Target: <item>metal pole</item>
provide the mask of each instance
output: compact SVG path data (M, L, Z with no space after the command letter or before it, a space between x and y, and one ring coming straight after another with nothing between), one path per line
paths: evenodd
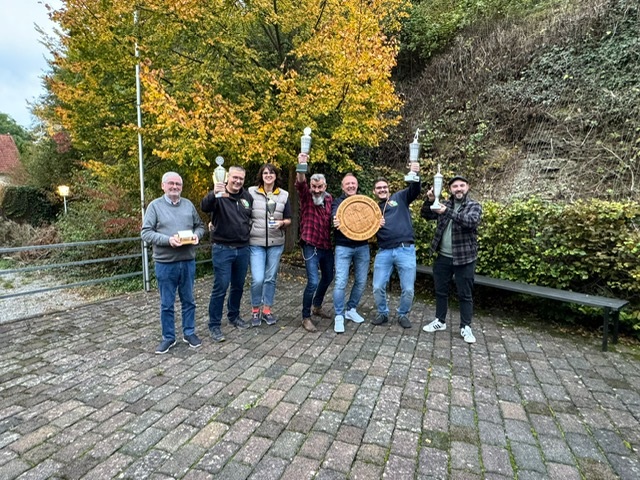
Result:
M144 222L145 208L144 181L143 147L141 131L142 127L141 102L140 69L138 44L136 40L135 44L136 70L136 95L137 115L138 137L138 157L139 168L140 190L141 213L142 219ZM141 240L142 258L143 285L146 292L150 291L150 282L149 267L148 250L146 242ZM138 11L134 10L134 24L137 28L138 20Z
M67 215L67 203L66 196L63 196L64 212L65 215Z

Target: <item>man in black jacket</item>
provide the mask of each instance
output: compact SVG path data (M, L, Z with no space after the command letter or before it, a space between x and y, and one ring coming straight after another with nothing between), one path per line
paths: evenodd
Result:
M206 195L200 204L203 212L210 213L211 221L212 260L214 273L214 281L209 304L209 328L213 341L222 342L225 338L221 330L221 320L226 293L230 285L230 290L227 305L227 316L230 324L242 330L250 327L240 316L240 306L250 257L249 246L251 220L252 196L243 188L246 172L241 166L231 166L229 170L227 183L216 183L213 190Z

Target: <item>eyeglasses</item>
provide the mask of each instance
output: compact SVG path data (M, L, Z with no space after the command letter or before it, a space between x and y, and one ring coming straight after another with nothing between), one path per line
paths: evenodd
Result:
M172 186L182 186L182 183L180 182L168 181L163 183L167 184L165 185Z

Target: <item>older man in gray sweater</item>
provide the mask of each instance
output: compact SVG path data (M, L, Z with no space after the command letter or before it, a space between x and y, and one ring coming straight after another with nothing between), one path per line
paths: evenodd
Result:
M175 331L174 308L177 289L182 307L182 319L183 341L193 348L201 347L201 341L195 333L195 302L193 294L193 287L195 279L195 247L203 236L205 231L203 222L193 204L188 200L181 197L183 182L179 174L172 172L168 172L163 175L161 185L165 195L152 201L146 210L141 231L142 239L153 246L153 256L155 264L155 270L161 301L161 311L160 316L162 332L162 340L156 350L156 354L165 354L176 344Z

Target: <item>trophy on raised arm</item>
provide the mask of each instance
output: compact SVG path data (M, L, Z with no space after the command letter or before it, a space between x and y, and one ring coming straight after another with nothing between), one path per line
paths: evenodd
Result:
M301 137L301 147L300 152L308 155L310 150L311 142L311 127L307 127L303 130L303 134ZM296 172L301 173L306 173L308 168L307 161L301 162L297 164Z
M410 152L409 163L414 163L418 162L419 155L420 151L420 145L418 141L419 129L417 129L413 140L410 144ZM409 171L405 178L405 182L419 182L420 180L418 175L414 171Z
M443 182L443 177L440 172L440 164L438 164L438 168L437 172L434 176L433 192L435 197L435 202L430 206L431 210L438 210L443 206L439 202L439 198L441 194L442 190Z
M268 227L270 228L274 228L277 224L274 214L276 209L276 203L273 199L271 194L269 194L266 206L268 214Z
M228 178L227 172L225 168L223 167L224 161L223 157L219 156L214 160L218 166L214 169L213 176L213 180L214 184L221 183L226 183ZM214 195L218 198L223 197L225 193L219 192Z

